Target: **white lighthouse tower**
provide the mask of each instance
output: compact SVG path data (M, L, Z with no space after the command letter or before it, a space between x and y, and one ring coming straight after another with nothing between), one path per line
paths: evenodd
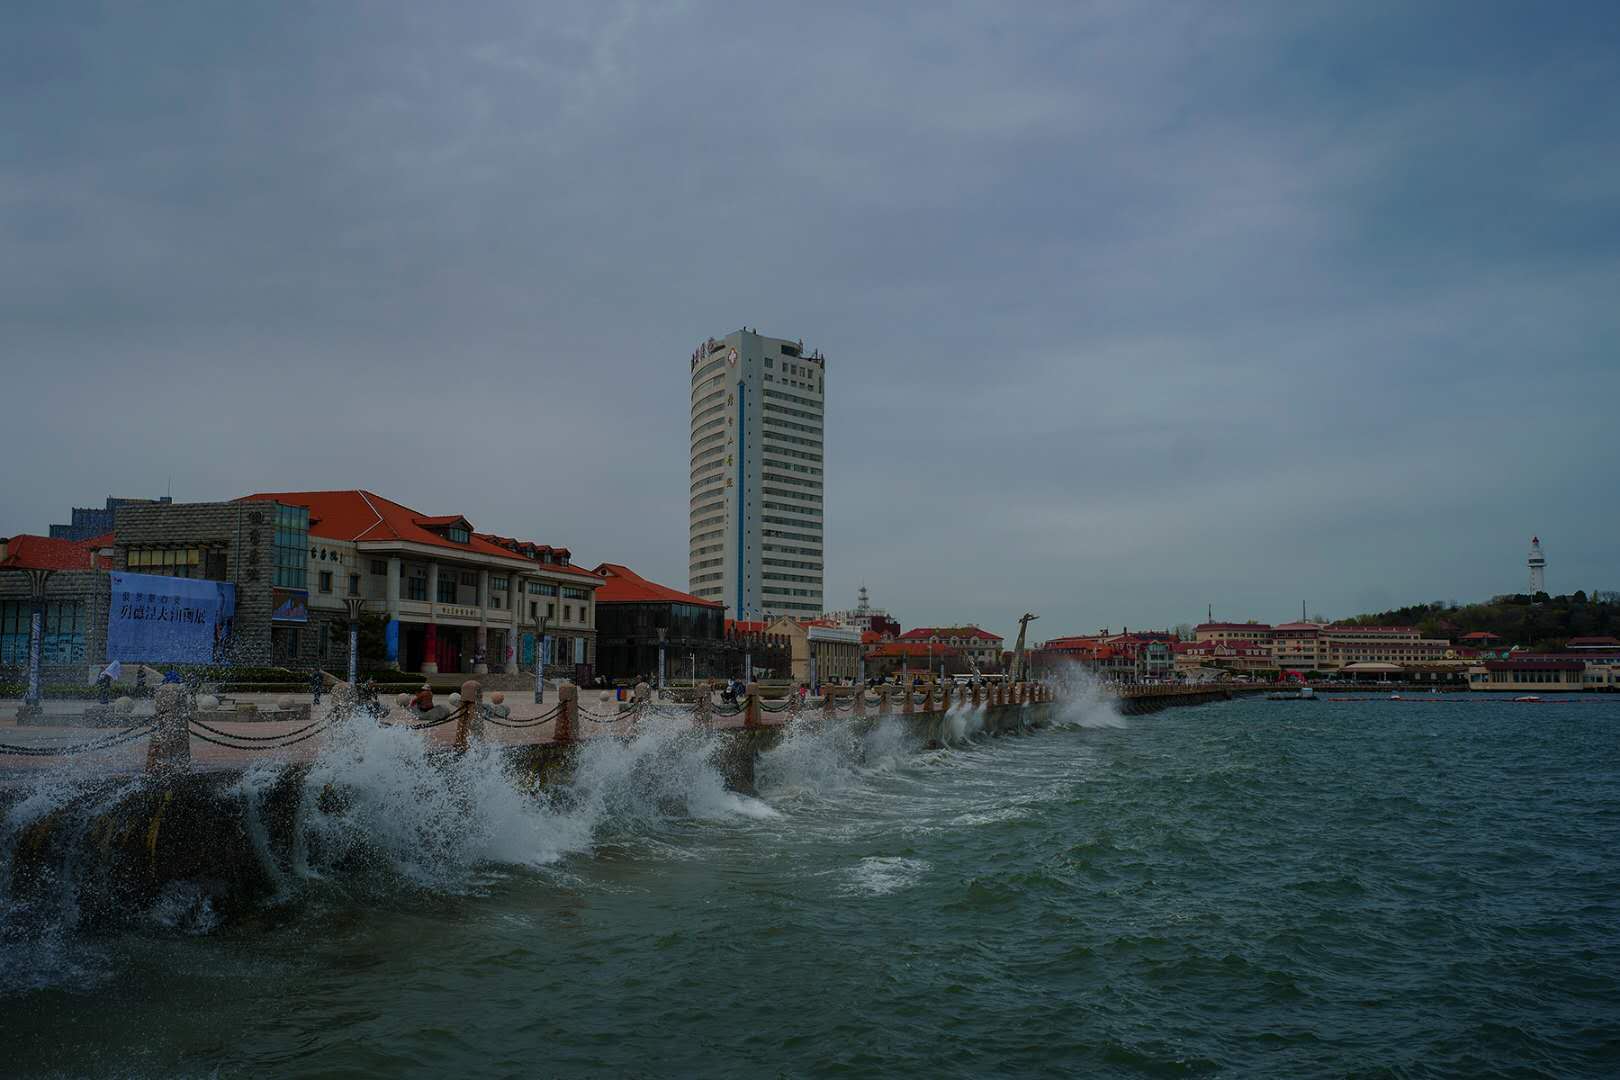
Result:
M1529 570L1529 593L1534 595L1545 591L1545 579L1544 574L1546 561L1541 549L1538 537L1533 537L1527 562Z

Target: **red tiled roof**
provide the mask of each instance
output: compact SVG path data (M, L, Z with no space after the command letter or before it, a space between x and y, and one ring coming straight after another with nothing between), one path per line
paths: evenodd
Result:
M633 602L671 602L719 608L724 606L722 602L703 599L647 580L621 564L602 563L592 572L605 579L605 584L596 591L595 598L598 603Z
M1197 626L1194 630L1236 629L1241 629L1255 632L1262 631L1269 631L1273 628L1269 624L1247 623L1213 622L1208 622Z
M762 634L767 630L769 623L762 621L753 621L725 619L725 633L729 636L740 634Z
M263 492L244 496L241 501L273 501L310 510L310 534L337 540L371 542L398 540L461 552L508 559L539 569L598 581L588 570L556 562L544 563L513 548L567 555L567 551L483 533L472 533L467 544L457 544L423 524L451 524L466 520L460 515L430 517L368 491L354 489L348 490L296 492Z
M1487 631L1477 631L1463 635L1462 640L1499 640L1499 636Z
M1596 647L1620 647L1620 639L1610 636L1580 636L1571 638L1566 642L1566 647L1581 647L1585 648Z
M927 643L894 641L878 644L866 654L868 658L926 658L930 656L937 658L960 655L961 649L957 647L937 644L931 646Z
M908 642L926 639L933 636L969 638L986 641L999 641L1003 639L976 626L969 625L957 627L918 627L899 635L897 640Z
M82 541L74 541L27 534L22 534L8 539L6 558L0 566L10 569L84 570L96 568L110 568L110 562L96 556L96 550L111 543L111 534Z

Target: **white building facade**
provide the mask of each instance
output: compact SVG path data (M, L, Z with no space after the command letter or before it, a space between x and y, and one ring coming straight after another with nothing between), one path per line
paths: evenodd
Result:
M689 508L689 592L703 599L724 602L729 618L754 620L769 616L814 617L823 610L823 561L825 361L819 353L807 353L802 342L767 337L747 328L705 343L691 357L690 497Z

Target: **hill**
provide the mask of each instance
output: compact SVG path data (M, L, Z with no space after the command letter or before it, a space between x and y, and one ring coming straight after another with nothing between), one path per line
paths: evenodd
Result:
M1345 624L1372 625L1414 625L1427 637L1444 637L1455 641L1468 633L1483 631L1497 635L1503 644L1538 649L1560 649L1571 637L1608 636L1620 638L1620 592L1576 592L1570 595L1524 594L1497 596L1488 602L1463 605L1432 602L1341 620Z

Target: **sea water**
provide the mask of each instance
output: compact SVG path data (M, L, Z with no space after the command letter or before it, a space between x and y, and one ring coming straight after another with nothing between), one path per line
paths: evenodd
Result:
M538 799L511 786L495 758L473 754L447 769L426 760L405 732L361 730L327 750L310 781L351 791L339 813L309 815L307 851L281 867L282 895L248 920L223 923L182 886L111 933L75 927L68 882L58 912L0 912L0 1025L7 1075L1019 1076L1116 1075L1614 1076L1620 1073L1620 698L1532 704L1450 695L1415 701L1229 702L1122 719L1098 699L1069 708L1058 725L1024 737L982 738L967 719L956 744L929 750L891 721L862 738L806 724L759 761L757 796L726 791L711 760L713 741L669 721L586 749L573 784ZM24 816L68 798L60 784L11 809ZM248 774L244 799L268 779Z

